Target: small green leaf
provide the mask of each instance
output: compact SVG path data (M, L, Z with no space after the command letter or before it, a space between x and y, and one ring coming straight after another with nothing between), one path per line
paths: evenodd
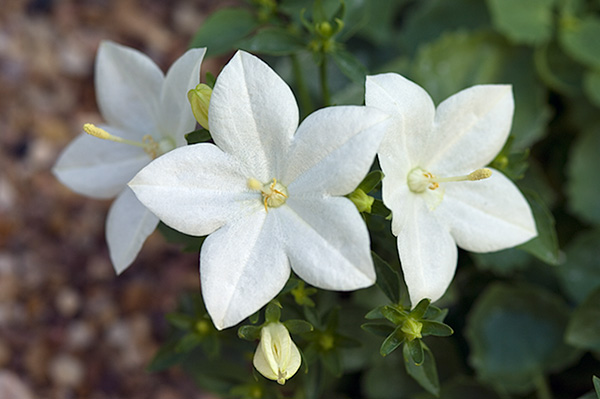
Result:
M386 356L393 352L396 349L403 343L405 339L404 335L398 326L383 342L380 348L380 353L382 356Z
M403 324L403 323L406 319L408 315L407 313L399 310L394 307L390 306L384 306L381 310L381 312L386 319L397 325Z
M149 364L146 369L149 372L157 372L165 370L173 366L182 362L188 355L188 353L182 353L175 351L175 347L177 344L177 340L172 340L161 346L158 350Z
M271 322L279 322L281 315L281 306L278 302L274 301L271 301L267 306L265 312L265 320L270 323Z
M200 129L186 134L185 137L186 140L188 145L195 144L208 141L211 140L211 136L209 131L205 129Z
M253 341L260 338L261 327L253 325L244 325L240 326L237 333L239 338L244 339L249 341Z
M320 357L326 369L336 377L340 377L342 374L342 366L339 352L336 350L330 350L328 351L320 352Z
M379 170L376 170L369 173L363 180L359 185L358 188L362 190L366 193L368 193L375 189L376 186L383 180L384 176L383 172Z
M296 319L291 320L283 321L284 326L288 329L290 333L295 334L301 334L315 330L314 327L308 322L304 320Z
M382 312L382 310L384 307L385 306L380 306L368 312L365 316L366 319L381 319L385 318L385 317Z
M584 91L588 98L592 103L598 107L600 107L600 72L596 70L590 70L585 73L583 83Z
M566 335L566 342L575 347L593 351L600 351L600 288L598 288L587 297L585 301L578 306L573 313L568 323Z
M433 305L430 305L427 309L427 310L424 316L424 319L432 321L436 321L442 323L448 313L448 309L443 309L443 310Z
M426 312L431 302L431 300L427 298L424 298L418 303L410 313L410 317L416 320L418 320L422 319Z
M593 376L593 382L597 397L600 399L600 378Z
M547 207L540 196L535 192L527 190L523 192L530 205L536 224L538 236L527 242L517 247L533 255L544 262L553 265L559 265L559 248L557 235L555 227L555 221L551 212Z
M600 125L595 125L590 128L578 136L571 150L568 161L567 170L568 177L567 188L567 192L569 200L569 208L580 218L584 221L595 224L600 224L600 184L596 184L597 180L597 171L600 170L600 158L598 154L600 151Z
M453 329L449 326L443 323L435 321L429 320L421 320L422 328L421 332L424 337L429 335L446 337L451 335L454 333Z
M239 43L239 47L244 50L257 53L276 56L280 56L293 54L304 49L305 45L301 37L285 29L277 27L268 27L260 30L254 35L246 39Z
M376 198L371 207L371 214L374 215L380 216L385 218L388 219L390 218L391 212L383 203L384 202Z
M353 55L349 52L345 50L341 49L337 49L331 54L335 63L343 74L349 78L352 81L358 84L363 85L365 84L365 79L367 74L367 70L365 66Z
M190 48L201 47L207 47L207 56L211 57L219 55L234 49L239 41L245 37L257 27L258 23L253 15L248 10L239 8L223 8L211 14L204 22L194 36L190 44Z
M419 339L415 339L404 342L405 348L405 350L409 352L410 357L416 366L422 365L424 358L424 352L421 340Z
M487 0L495 28L517 44L525 44L536 45L547 41L551 38L553 30L553 7L556 0Z
M376 284L387 297L395 304L399 303L401 298L400 287L401 286L400 277L397 271L392 268L388 263L373 251L371 252L377 277Z
M600 259L600 229L596 229L581 233L565 246L565 262L560 265L558 270L560 281L564 290L569 297L577 303L583 302L592 292L600 287L600 269L598 266L598 259Z
M260 316L260 310L256 312L249 316L249 319L250 323L254 324L258 323Z
M600 19L595 17L590 16L580 20L570 16L565 16L561 22L559 33L559 42L566 53L579 62L591 68L600 68L600 43L597 38L600 37Z
M190 352L194 348L200 344L202 339L198 334L194 332L190 332L183 337L177 344L175 347L175 352L181 353L185 353Z
M378 323L365 323L361 325L362 329L376 335L386 337L392 333L395 329L393 325L388 324Z
M195 319L187 314L179 313L168 313L165 317L170 324L177 328L181 330L187 330L191 329L194 323Z
M403 349L403 354L406 371L426 390L436 396L439 396L440 388L436 365L434 356L426 345L422 344L422 348L424 352L423 361L420 365L416 365L413 361L409 347L405 345Z

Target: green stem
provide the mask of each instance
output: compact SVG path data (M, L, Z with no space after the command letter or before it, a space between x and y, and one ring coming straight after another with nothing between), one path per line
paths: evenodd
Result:
M539 373L535 378L535 383L537 394L538 399L553 399L553 397L547 380L543 374Z
M327 69L327 62L328 58L326 53L323 53L323 56L320 67L320 75L321 87L323 99L323 106L326 107L330 105L330 96L328 84Z
M292 54L291 57L292 64L292 68L300 102L300 107L302 111L302 119L314 110L314 106L311 99L310 94L302 73L302 69L300 63L296 54Z

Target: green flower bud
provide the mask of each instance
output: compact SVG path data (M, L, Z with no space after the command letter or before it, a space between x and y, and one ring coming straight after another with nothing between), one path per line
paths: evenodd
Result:
M367 195L362 189L358 188L351 193L348 197L355 205L360 212L364 212L371 213L371 208L374 202L374 197Z
M205 84L198 84L195 89L190 90L187 95L195 118L200 125L209 131L208 118L208 112L210 100L212 92L211 88Z
M423 327L422 323L413 319L409 317L404 322L400 330L405 334L405 336L408 341L412 341L418 338L422 338L421 332Z

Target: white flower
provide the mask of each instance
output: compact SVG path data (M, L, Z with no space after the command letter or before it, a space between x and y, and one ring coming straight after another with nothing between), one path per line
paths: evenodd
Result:
M253 361L254 367L265 377L272 380L276 380L281 386L297 372L301 364L301 358L299 350L292 340L286 327L281 322L274 322L262 327L260 341L254 356Z
M325 289L352 290L372 285L375 279L366 226L352 202L343 196L353 191L368 171L384 133L388 116L373 108L358 106L332 107L315 112L298 125L298 109L290 88L263 62L248 53L238 52L222 71L213 90L209 110L209 128L215 144L202 143L177 149L157 159L141 171L129 184L138 198L165 223L181 232L193 235L210 235L204 242L200 256L200 274L205 305L217 328L222 329L236 324L259 309L278 294L289 277L290 267L309 284Z
M514 102L511 87L506 85L483 85L471 87L446 99L436 109L429 95L419 86L397 74L383 74L367 77L366 90L366 104L383 110L391 115L393 120L377 155L385 176L383 183L383 201L393 212L392 231L396 237L405 280L414 306L424 297L435 301L443 295L452 280L457 262L457 246L473 252L487 252L500 250L526 242L537 235L534 219L528 204L515 185L500 172L483 167L493 160L503 146L509 134L514 108Z
M98 105L107 124L97 128L92 125L85 125L90 133L110 140L102 140L83 133L70 143L58 159L53 171L60 181L77 193L100 199L117 197L110 209L106 223L106 237L112 262L117 273L124 271L134 260L146 239L156 228L159 220L141 204L126 184L131 178L154 158L176 147L186 144L184 134L193 130L196 122L187 100L187 92L198 84L200 68L205 49L194 49L187 52L174 63L165 76L155 63L139 51L110 42L104 42L100 45L95 66L95 83ZM112 141L121 138L134 146Z

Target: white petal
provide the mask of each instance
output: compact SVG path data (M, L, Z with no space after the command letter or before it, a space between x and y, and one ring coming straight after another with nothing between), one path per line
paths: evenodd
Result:
M494 170L491 177L481 181L447 184L444 198L437 211L449 227L452 235L460 247L475 252L490 252L508 248L524 243L537 235L535 223L531 210L525 198L514 184L499 171Z
M441 103L437 109L435 121L435 132L430 136L424 151L423 168L440 176L467 174L478 168L485 166L500 152L510 132L514 110L514 101L511 85L479 85L464 90L450 97Z
M397 163L397 167L403 171L418 165L424 142L432 132L435 112L435 107L431 98L425 90L418 85L400 75L392 73L386 73L367 77L366 84L365 102L367 106L373 106L386 112L392 117L392 121L379 151L382 155L387 155Z
M152 159L141 148L120 143L104 140L82 133L67 146L58 159L53 169L55 176L65 185L77 193L96 198L111 198L116 196L125 188L128 181ZM107 126L101 127L114 135L125 135L124 131Z
M285 229L286 251L294 271L304 280L310 284L320 288L335 290L353 290L370 286L375 282L375 274L370 251L370 241L367 229L355 206L348 199L339 197L316 199L318 198L299 198L290 196L285 206L274 210L281 213Z
M137 132L140 137L126 137L130 139L139 140L146 134L156 135L156 120L159 109L159 97L164 77L162 72L152 60L137 50L104 40L99 47L96 63L95 74L95 85L98 105L108 124L123 128L130 132Z
M257 349L253 358L253 364L257 371L265 377L272 380L278 380L278 366L273 355L272 338L270 334L264 334L264 327L261 331L261 338Z
M448 287L454 275L457 263L457 247L446 227L438 221L434 213L429 210L421 198L416 198L413 209L405 215L404 224L398 234L398 249L405 281L407 285L412 305L415 306L421 299L428 298L435 302L442 296Z
M127 186L113 203L110 208L106 222L106 236L111 260L117 274L121 273L134 261L141 249L146 239L157 227L159 220L145 207L139 202L132 191Z
M177 60L173 64L168 71L163 85L160 97L160 108L159 129L163 137L168 136L175 138L177 146L181 146L186 144L184 134L194 130L196 122L187 97L187 92L196 87L200 80L200 68L206 49L202 48L189 50Z
M237 158L248 168L254 178L266 182L277 176L285 160L285 155L291 139L298 125L298 109L292 92L285 82L267 65L256 57L239 50L229 63L224 67L217 80L211 98L209 110L209 126L214 141L221 149Z
M310 115L303 121L294 137L288 156L288 162L281 180L285 185L289 184L289 190L299 194L311 192L326 193L330 195L344 195L352 192L368 172L387 127L388 115L374 108L357 106L337 106L319 110Z
M209 236L202 246L200 257L200 273L203 297L208 311L216 327L222 329L235 325L261 308L279 293L289 277L290 269L288 260L283 249L281 225L278 217L272 212L266 213L262 210L226 225Z
M202 143L178 148L156 159L136 175L129 184L139 200L166 224L186 234L201 236L211 233L229 221L245 216L249 212L262 208L261 193L249 191L247 187L247 179L236 161L214 145Z

